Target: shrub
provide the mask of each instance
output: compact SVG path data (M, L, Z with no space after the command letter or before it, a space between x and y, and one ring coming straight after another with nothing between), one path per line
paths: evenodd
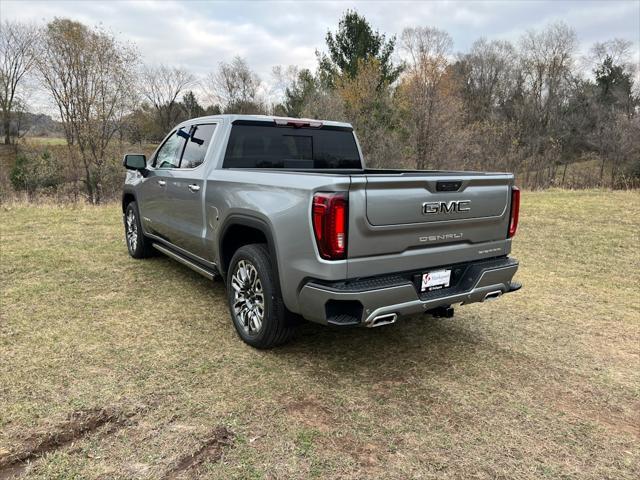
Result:
M21 152L17 155L15 163L10 173L10 180L14 189L18 191L24 191L28 194L29 198L33 197L37 190L51 188L55 188L63 181L60 171L60 165L56 161L48 150L36 153L32 152Z

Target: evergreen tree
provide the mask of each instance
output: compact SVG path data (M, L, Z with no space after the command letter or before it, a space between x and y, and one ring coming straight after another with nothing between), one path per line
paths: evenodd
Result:
M352 79L356 77L362 61L366 62L374 59L379 62L382 74L381 79L381 84L389 84L395 81L402 71L402 66L394 65L391 59L395 46L395 36L387 40L385 35L373 30L365 17L361 16L355 11L347 10L340 21L336 33L328 31L325 38L329 54L318 53L320 81L330 87L335 85L336 77Z
M189 90L184 94L182 99L181 106L184 111L187 118L193 118L203 116L205 112L204 108L200 105L193 91Z

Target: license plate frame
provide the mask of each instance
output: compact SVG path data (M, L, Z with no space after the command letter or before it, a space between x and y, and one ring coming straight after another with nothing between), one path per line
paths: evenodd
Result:
M442 289L449 288L451 284L452 268L443 268L424 272L419 277L419 283L420 293L424 293Z

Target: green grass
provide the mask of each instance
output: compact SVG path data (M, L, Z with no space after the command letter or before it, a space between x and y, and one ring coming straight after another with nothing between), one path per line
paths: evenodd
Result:
M231 325L223 289L163 256L137 262L127 256L118 207L4 205L1 209L0 412L0 458L27 446L70 422L70 413L105 407L127 412L131 417L117 427L105 425L34 458L21 473L31 478L163 478L215 478L457 478L517 478L634 479L640 477L640 193L596 191L524 193L520 228L512 253L522 262L518 277L525 288L496 302L459 307L453 320L416 316L385 328L340 330L305 324L294 342L274 351L257 351L241 343ZM218 427L233 431L233 439L199 455ZM173 470L183 459L198 458L198 463L180 471Z

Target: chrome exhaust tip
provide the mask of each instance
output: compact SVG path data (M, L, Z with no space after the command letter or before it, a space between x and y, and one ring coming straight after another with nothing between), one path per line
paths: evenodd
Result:
M484 297L482 301L490 301L498 299L503 293L502 290L495 290L497 291L492 291L487 293Z
M367 324L367 327L371 328L394 323L397 319L397 313L389 313L391 314L386 314L375 317Z

